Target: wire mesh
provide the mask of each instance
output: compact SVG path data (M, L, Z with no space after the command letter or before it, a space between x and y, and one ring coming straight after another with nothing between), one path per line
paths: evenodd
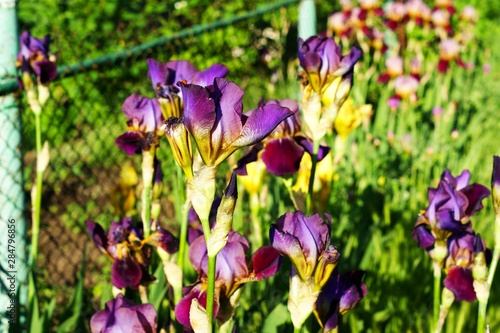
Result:
M65 25L52 27L53 48L59 51L59 78L51 86L51 97L44 107L41 118L42 139L50 144L50 164L44 175L41 218L40 255L37 272L39 287L47 298L57 296L60 303L66 301L75 282L86 246L87 252L85 286L92 305L85 310L89 317L99 306L98 300L91 298L91 291L110 272L108 262L88 239L84 223L88 218L107 225L115 216L109 195L118 182L121 166L129 160L139 165L139 160L126 155L114 143L115 138L126 130L126 121L120 108L126 97L134 92L150 97L154 96L147 73L146 59L151 57L163 62L175 59L188 59L202 70L214 62L225 63L231 71L229 79L252 91L244 100L248 108L255 107L258 100L272 90L277 79L286 75L288 62L285 50L296 46L295 7L285 8L299 1L287 1L259 7L263 2L241 2L237 8L207 8L201 0L195 9L198 15L182 22L183 14L176 17L179 21L161 30L161 25L172 13L150 18L151 2L145 1L143 11L133 18L147 21L141 26L135 26L133 33L119 34L127 30L129 9L115 8L114 30L103 21L100 33L77 36L78 32L71 30L75 22L85 22L86 11L78 12L78 6L89 7L75 0L73 8L63 8L65 2L56 3L64 18L69 11L82 17L73 17L73 24L66 19L62 20ZM36 159L34 148L35 134L34 118L23 95L19 93L22 116L23 177L26 199L33 184ZM116 43L122 47L131 45L119 36L131 36L132 44L140 42L140 36L145 36L146 43L115 53L102 56L103 52L116 51ZM150 38L190 25L196 18L202 23L211 20L214 24L197 26L154 40ZM173 218L171 203L164 199L162 210L164 223ZM1 96L16 89L12 81L0 86ZM29 1L24 9L20 3L20 18L36 6ZM36 22L26 14L23 24L26 28L35 27ZM66 65L87 57L91 58L75 65ZM3 149L18 149L18 146L8 146ZM178 11L187 4L181 1ZM84 26L83 32L93 30Z

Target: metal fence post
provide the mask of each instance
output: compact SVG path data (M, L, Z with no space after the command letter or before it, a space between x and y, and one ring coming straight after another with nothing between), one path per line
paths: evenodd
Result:
M314 0L302 0L299 5L298 36L304 40L311 36L316 35L316 9Z
M2 289L0 293L0 311L1 315L0 332L7 332L11 315L17 316L16 311L23 312L27 294L26 240L25 199L23 189L22 158L20 146L21 142L21 116L14 95L0 96L0 285ZM15 63L18 45L17 15L16 0L0 0L0 84L15 75ZM20 290L19 303L15 303L17 294ZM8 233L15 228L15 234ZM20 289L21 284L25 285Z

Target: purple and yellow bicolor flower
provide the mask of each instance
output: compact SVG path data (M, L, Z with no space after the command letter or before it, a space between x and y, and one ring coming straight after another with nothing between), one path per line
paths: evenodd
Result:
M341 48L332 38L313 36L304 41L299 38L299 48L298 55L301 67L305 70L298 75L302 83L302 102L303 118L308 131L307 133L317 144L332 128L338 111L350 93L353 79L353 69L361 54L361 51L353 47L351 52L343 57L341 53Z
M316 302L315 306L314 313L324 332L337 332L340 316L345 314L353 308L366 296L367 292L366 286L362 281L365 272L358 270L344 274L340 274L337 269L332 274L324 286Z
M256 161L260 158L266 166L266 170L270 173L280 177L286 177L294 174L299 170L301 161L305 151L312 156L313 144L305 135L301 133L301 126L298 103L291 99L283 99L281 100L271 100L265 103L261 101L258 107L263 107L267 105L277 105L288 108L293 114L278 125L261 144L253 146L239 161L236 171L238 175L247 175L246 166L251 163ZM320 146L318 157L318 161L321 161L328 153L331 148L324 146Z
M161 127L163 125L164 119L157 100L145 97L138 94L133 94L128 97L123 104L122 110L128 120L127 123L128 130L117 138L115 142L119 148L129 155L140 154L144 151L149 151L152 146L158 146L158 136L164 133Z
M336 81L347 81L351 82L353 69L361 54L360 50L354 47L349 54L342 56L341 50L341 46L336 44L332 38L324 37L312 36L305 41L299 38L298 50L298 54L300 65L304 70L307 77L307 81L314 91L321 95L325 94L332 84ZM335 99L341 97L329 96L328 99Z
M165 119L172 117L180 118L183 114L183 102L182 93L177 84L180 80L186 83L196 84L202 86L207 86L212 85L214 79L218 77L225 77L228 73L227 67L221 64L214 64L207 69L201 71L188 61L180 60L170 61L164 64L153 59L147 59L151 81Z
M494 156L493 161L493 168L491 184L493 200L493 204L495 212L497 216L500 216L500 156Z
M248 262L246 254L249 250L249 244L246 238L234 231L230 231L228 237L226 246L221 250L217 256L214 309L214 317L222 324L231 318L237 305L242 285L247 282L258 281L273 276L278 271L281 261L279 253L270 246L265 246L258 249ZM204 237L200 235L190 246L189 259L198 273L198 280L192 285L184 288L184 297L175 308L175 312L178 322L187 327L191 327L190 318L190 310L192 301L196 298L202 306L206 307L206 294L208 270L208 252Z
M490 251L486 249L485 241L469 227L467 229L457 232L450 236L447 243L448 249L448 256L445 261L445 271L447 275L443 282L444 287L452 291L457 301L464 300L468 302L473 302L477 299L474 283L473 268L475 261L475 257L481 254L489 259L490 255Z
M460 176L453 177L447 169L442 175L439 184L437 188L429 188L428 193L429 206L418 218L412 232L413 237L420 247L426 249L434 260L442 263L447 254L445 244L448 239L453 233L460 232L467 229L470 224L470 219L475 213L483 208L481 201L490 195L490 191L484 186L476 183L469 184L471 175L468 170L464 170Z
M24 31L20 37L20 50L17 56L16 66L22 74L22 78L18 81L21 88L30 89L33 84L30 76L35 75L39 84L45 85L54 80L57 76L56 55L50 53L49 47L50 45L50 36L46 35L43 39L39 39L32 36L29 31Z
M130 301L124 298L120 292L115 299L106 302L105 309L97 312L92 316L90 323L91 333L98 333L123 332L148 333L155 333L157 330L157 325L156 321L157 315L156 311L153 305L148 303L146 304L135 305Z
M113 260L112 269L112 282L115 287L119 289L125 288L138 289L140 284L146 284L154 281L154 277L148 272L148 268L151 252L149 247L159 247L171 254L177 252L178 246L178 241L169 231L162 229L158 229L145 239L143 239L143 232L141 228L134 227L131 218L124 218L119 222L112 222L107 235L100 225L92 221L86 221L85 223L92 238L99 250L108 256Z
M260 106L247 115L242 113L243 107L242 102L243 90L234 83L221 78L216 78L211 86L204 87L199 85L180 83L181 90L184 98L184 125L193 138L203 161L208 166L217 166L238 149L242 147L253 145L260 141L270 134L280 122L293 114L288 108L275 104Z
M321 290L330 277L338 262L340 255L335 247L330 244L330 217L325 213L325 220L318 214L307 217L300 210L293 213L287 213L279 218L276 223L271 226L270 233L271 244L280 254L289 258L292 263L290 278L290 290L288 302L288 307L295 328L300 328L312 312L316 301Z

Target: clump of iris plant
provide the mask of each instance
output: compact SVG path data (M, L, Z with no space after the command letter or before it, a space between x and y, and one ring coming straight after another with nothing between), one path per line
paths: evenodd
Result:
M476 295L473 285L473 265L475 256L479 255L484 257L486 247L483 240L475 234L472 228L471 219L475 213L483 208L481 201L490 195L490 191L485 186L475 183L469 185L471 174L467 169L455 178L447 169L442 175L437 188L429 188L428 194L429 206L418 218L412 232L413 237L420 247L426 250L433 262L435 283L434 288L434 317L436 332L440 331L443 325L449 309L454 300L465 300L470 302L476 299ZM441 272L443 268L447 274L445 280L441 306L440 306Z
M57 67L56 63L57 55L50 52L50 37L48 34L42 39L37 38L32 36L29 31L24 31L20 37L20 50L17 56L16 65L17 68L20 73L19 81L18 81L21 88L28 90L32 89L35 84L46 85L55 79L57 75ZM33 81L33 76L36 76L36 82Z
M318 213L307 217L300 210L293 213L287 213L279 218L276 223L271 226L270 233L271 244L280 254L289 258L292 263L290 274L290 288L288 300L288 306L295 329L300 329L305 321L313 311L321 291L331 277L338 262L340 255L336 248L330 244L330 228L331 220L327 214L323 219ZM334 295L323 295L328 299L334 299ZM319 308L324 309L324 298Z
M305 72L301 74L302 82L302 100L303 116L308 132L308 134L318 146L319 142L332 127L339 108L347 98L351 88L352 83L353 69L361 54L361 51L353 47L350 53L344 56L341 53L341 48L332 38L313 36L305 40L299 39L299 49L298 54L300 65Z

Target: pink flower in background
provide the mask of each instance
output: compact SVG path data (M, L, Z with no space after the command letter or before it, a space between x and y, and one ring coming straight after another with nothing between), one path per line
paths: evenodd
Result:
M400 2L392 2L387 5L386 10L386 16L388 20L386 22L386 26L392 30L396 30L401 23L403 22L406 17L406 5Z
M385 83L389 82L390 79L393 79L403 74L403 60L401 57L397 56L391 56L386 59L385 64L386 68L386 72L382 73L379 77L377 81L380 83Z
M456 40L449 38L442 41L439 46L440 51L439 53L439 57L438 70L441 72L445 72L448 70L450 62L454 60L460 67L465 68L466 66L462 60L460 59L459 55L461 48L460 44Z
M478 17L478 16L477 12L473 6L469 5L465 6L460 15L460 19L465 22L474 23L477 21Z
M419 84L418 80L411 76L400 76L395 79L394 84L396 94L399 98L404 99L411 97L415 94L419 86Z

